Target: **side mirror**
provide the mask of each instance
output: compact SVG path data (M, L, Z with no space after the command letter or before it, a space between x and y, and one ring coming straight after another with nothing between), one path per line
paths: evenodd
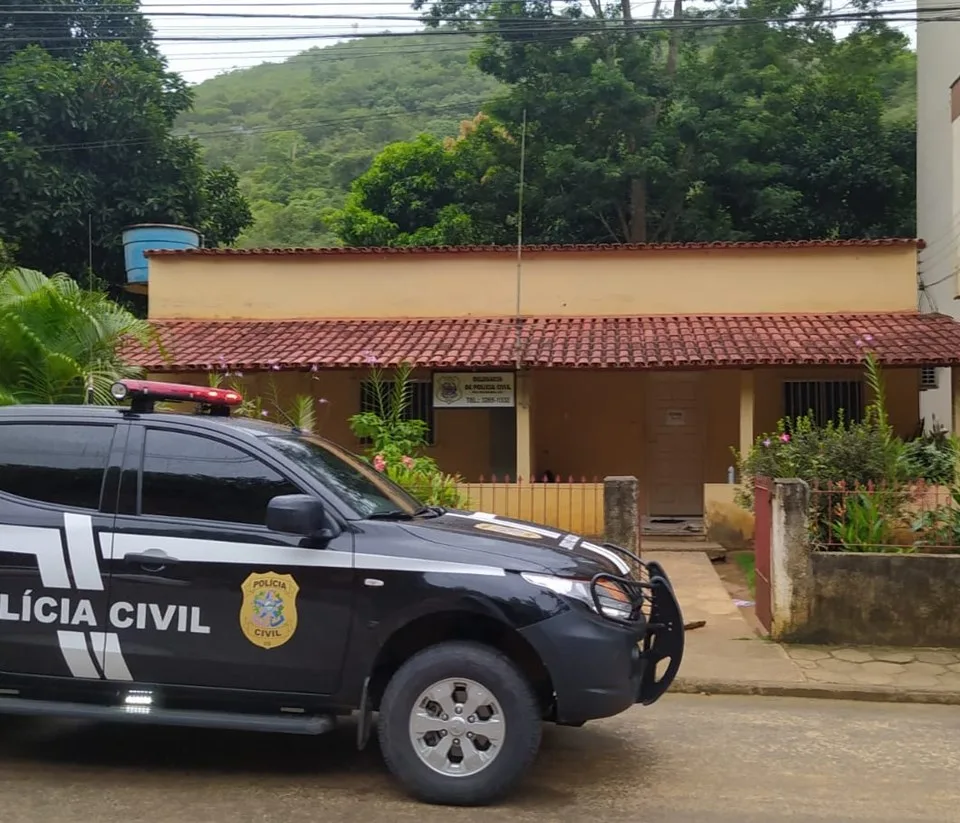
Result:
M329 530L323 503L318 499L309 495L294 494L277 496L269 500L266 517L266 525L269 530L313 537L330 538L334 536Z

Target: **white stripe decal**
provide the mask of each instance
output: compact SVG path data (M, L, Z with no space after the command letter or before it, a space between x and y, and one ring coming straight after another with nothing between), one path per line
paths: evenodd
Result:
M243 565L357 569L388 571L459 574L489 576L502 576L506 574L502 567L370 554L354 554L348 551L308 549L270 545L146 535L130 533L109 534L105 532L100 534L104 541L101 550L103 556L118 560L128 553L144 551L149 548L162 550L181 562L198 562ZM108 538L112 538L112 552L107 547Z
M503 518L483 512L475 512L468 514L453 512L446 512L449 516L495 523L514 528L529 531L551 539L557 539L561 537L561 533L543 528L543 527Z
M433 573L466 574L482 576L506 576L505 570L499 567L468 564L453 562L378 555L358 554L356 558L357 568L372 571L395 571Z
M78 589L84 591L103 591L104 587L95 546L92 519L89 515L65 513L64 518L67 551L69 556L75 584Z
M36 558L43 588L64 589L71 588L64 554L62 537L58 529L20 526L0 526L0 547L2 551L17 554L31 555Z
M583 540L579 547L593 552L606 558L612 563L624 574L629 573L630 567L621 556L612 551L605 548Z
M133 678L124 659L117 634L113 633L91 632L90 634L93 645L98 650L99 662L107 680L115 680L132 681Z
M352 553L327 549L322 550L280 546L129 533L102 533L102 537L112 537L112 553L105 543L100 547L104 556L119 560L129 553L139 553L151 549L158 549L182 562L200 562L224 564L251 565L273 564L286 566L352 568Z
M65 661L73 677L95 679L101 678L88 649L85 637L82 632L68 631L58 631L57 636L59 645Z

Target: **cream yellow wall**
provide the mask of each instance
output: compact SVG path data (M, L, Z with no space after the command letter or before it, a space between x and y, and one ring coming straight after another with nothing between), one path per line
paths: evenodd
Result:
M538 477L549 469L562 478L597 480L612 474L636 475L642 484L651 481L645 470L644 388L646 379L644 372L539 370L532 373L532 413L533 471ZM272 379L282 406L287 408L297 394L305 394L328 401L318 405L318 433L355 451L361 448L346 421L359 410L360 383L369 373L361 370L331 370L313 375L306 373L248 374L242 380L245 396L270 397ZM445 471L461 474L468 483L491 475L491 413L487 410L440 409L435 411L435 445L427 451ZM740 373L736 370L703 371L705 438L703 472L705 484L725 484L733 459L731 448L739 445ZM783 413L782 382L786 379L851 379L863 374L859 369L756 369L754 434L773 430ZM911 436L918 421L918 369L889 369L885 371L890 419L899 435ZM194 374L162 375L157 379L206 385L206 377ZM428 371L415 373L414 378L428 379Z
M641 372L589 371L564 371L542 370L533 373L532 433L534 456L534 472L539 476L549 469L565 479L572 475L578 482L583 475L589 480L615 474L642 476L645 437L643 422L644 413L643 394L645 375Z
M282 409L289 409L296 395L309 395L317 401L317 433L353 451L362 451L362 446L351 431L348 422L350 417L360 411L360 383L369 376L366 370L331 370L313 374L308 372L248 373L238 380L244 397L270 399L275 393ZM440 409L435 412L435 445L426 450L445 471L461 473L469 483L490 475L490 414L485 410ZM207 375L193 373L153 375L154 379L198 385L208 385ZM414 379L425 379L430 376L426 373L414 373ZM272 401L263 405L272 406Z
M756 434L774 431L777 423L784 413L782 384L784 380L849 380L863 377L863 369L798 368L794 369L756 369L755 388L755 414L754 421ZM905 438L913 436L919 421L919 370L914 368L887 368L883 373L886 388L887 408L891 424L898 435ZM872 399L868 392L865 396L866 403Z
M521 314L532 316L608 316L672 314L773 313L916 310L916 249L908 247L792 249L742 249L582 252L530 252L523 261ZM435 253L419 255L305 256L162 256L149 258L149 314L150 318L255 319L510 316L516 313L517 273L515 256L505 253L451 254Z
M611 371L563 371L544 370L534 372L533 438L535 461L534 470L538 475L549 469L566 479L569 474L576 480L615 474L635 475L643 484L647 479L645 469L646 436L644 387L646 376L643 372ZM730 449L739 443L739 371L703 371L704 422L706 427L703 472L706 483L725 483L733 458Z

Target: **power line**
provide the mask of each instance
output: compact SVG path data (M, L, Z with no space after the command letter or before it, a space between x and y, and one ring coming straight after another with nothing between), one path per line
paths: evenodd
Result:
M267 34L218 36L210 35L153 36L153 42L265 42L277 40L319 40L351 36L359 39L393 37L419 37L438 38L456 36L522 35L543 32L581 36L589 34L628 33L619 18L611 21L592 18L583 21L566 18L537 19L524 17L518 25L499 28L487 24L500 21L478 19L460 22L477 23L476 28L442 27L405 32L357 32L353 35L293 32L281 35ZM694 30L759 25L798 25L811 23L891 21L920 23L958 21L960 17L930 17L929 12L947 12L960 13L960 5L928 8L914 16L901 16L909 12L899 10L777 17L756 17L743 15L633 21L629 33L685 29ZM135 35L107 35L95 39L106 42L138 42L143 38ZM0 43L34 43L38 36L1 38ZM60 36L50 40L70 42L75 38Z
M432 114L454 113L468 108L479 107L488 101L484 98L471 101L459 101L455 103L422 106L395 112L374 113L315 121L294 123L281 126L247 127L237 127L190 134L178 134L173 136L197 139L218 136L251 136L294 131L301 129L335 125L344 125L372 120L389 119L420 114ZM54 144L44 146L29 145L25 146L41 153L64 151L95 150L149 144L155 142L153 137L110 140L108 139L76 143Z
M282 126L250 127L241 128L235 127L180 136L187 136L203 138L218 136L247 136L282 132L333 125L341 125L372 120L409 116L430 111L436 114L458 111L463 112L465 107L481 106L487 100L478 100L404 110L396 112L342 117L309 122L288 123ZM127 139L90 141L38 146L32 146L37 152L45 152L104 149L121 146L152 143L151 138L131 138ZM710 28L712 23L721 22L728 25L754 24L775 21L790 23L806 20L837 20L839 15L810 15L805 18L748 18L700 19L689 21L693 28ZM318 62L324 62L328 59L361 59L366 56L377 56L397 53L393 50L381 50L377 52L361 52L344 49L342 55L326 57L322 50L314 55ZM433 53L437 51L459 50L459 46L450 47L435 43L418 50L421 53ZM563 34L549 26L552 37L539 39L538 43L569 39L569 33ZM875 15L858 13L854 15L843 15L844 20L851 17L865 19L875 19ZM458 30L440 30L452 36L462 37L470 33ZM577 33L590 32L597 30L581 26L577 28ZM370 35L356 35L356 40L365 39ZM609 33L609 27L603 27L601 31ZM485 34L491 33L487 30L475 32ZM309 53L299 53L295 58ZM662 28L658 23L654 28ZM416 53L412 50L404 53Z

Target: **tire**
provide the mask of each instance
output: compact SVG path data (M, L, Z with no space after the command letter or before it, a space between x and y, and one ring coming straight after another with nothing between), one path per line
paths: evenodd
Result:
M541 740L541 711L531 686L510 659L493 648L474 642L446 642L425 649L411 658L397 671L389 682L380 705L378 731L381 750L389 770L412 796L426 803L456 806L485 806L504 797L520 779L535 759ZM477 770L459 774L442 773L428 765L420 751L433 750L427 743L443 733L441 743L451 747L442 768L457 768L457 764L448 765L459 753L453 735L459 735L464 719L451 731L429 732L418 738L411 725L438 710L440 705L427 698L428 711L420 707L420 699L429 688L436 687L431 693L446 694L450 681L464 681L481 687L479 692L468 685L466 693L457 686L453 692L455 698L486 693L490 700L472 715L475 732L466 732L461 745L489 748L481 755L471 754L469 769L486 756L492 758ZM502 738L491 756L491 742L481 731L494 738L502 733ZM472 704L468 701L454 706L468 707ZM461 766L467 766L467 758L463 755ZM468 743L465 736L472 736L475 742ZM490 713L491 705L499 711Z

